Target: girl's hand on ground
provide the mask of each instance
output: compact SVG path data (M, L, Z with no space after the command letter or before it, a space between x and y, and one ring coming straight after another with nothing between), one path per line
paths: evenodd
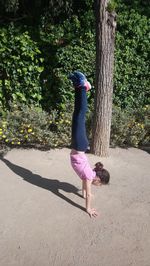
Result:
M98 211L97 213L96 209L89 209L91 210L87 210L87 212L91 218L93 217L97 217L98 215Z

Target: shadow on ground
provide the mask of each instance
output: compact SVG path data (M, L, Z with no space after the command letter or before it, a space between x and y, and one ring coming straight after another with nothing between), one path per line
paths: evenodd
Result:
M74 202L61 193L60 192L59 190L61 190L68 193L72 193L78 196L83 197L77 192L79 191L76 187L71 184L65 182L61 182L58 180L54 179L50 179L44 178L39 175L33 173L29 170L20 166L17 165L4 158L3 156L0 156L1 161L3 161L14 173L22 178L27 182L28 182L31 184L42 188L48 190L75 207L76 207L84 211L85 211L85 208Z

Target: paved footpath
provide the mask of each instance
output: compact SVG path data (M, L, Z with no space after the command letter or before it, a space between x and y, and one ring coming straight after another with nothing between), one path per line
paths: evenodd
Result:
M117 148L110 150L110 158L102 158L89 154L87 155L92 167L97 161L101 161L111 174L110 184L92 188L94 196L93 205L99 212L98 218L90 218L83 209L85 204L81 194L81 184L80 180L73 171L70 165L69 156L69 149L65 149L48 151L14 149L10 151L2 158L0 158L0 266L150 266L150 156L147 152L137 149L121 149Z

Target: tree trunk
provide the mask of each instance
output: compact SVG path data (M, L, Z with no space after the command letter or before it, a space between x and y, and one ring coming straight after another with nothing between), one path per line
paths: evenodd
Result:
M95 87L96 89L94 107L94 114L93 125L92 140L91 151L95 154L101 156L108 156L109 154L110 131L111 125L112 104L113 84L113 76L114 54L114 49L115 31L116 23L115 21L116 17L116 13L113 11L108 11L108 4L109 0L95 0L96 6L96 67L96 81Z

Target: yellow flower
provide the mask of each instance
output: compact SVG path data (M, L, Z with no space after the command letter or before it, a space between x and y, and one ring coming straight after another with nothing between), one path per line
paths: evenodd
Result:
M69 120L65 120L66 123L70 124L70 121Z
M25 138L28 138L28 135L25 135Z
M32 132L32 129L30 127L28 130L28 133Z
M17 143L19 146L21 144L19 140Z
M9 142L9 140L7 139L5 139L5 142Z
M6 138L6 135L3 135L2 138Z
M25 131L21 130L20 129L20 133L23 133Z
M0 128L0 131L2 131L2 128Z
M4 134L2 133L4 132L0 131L0 135Z
M13 145L14 143L12 140L11 144Z

